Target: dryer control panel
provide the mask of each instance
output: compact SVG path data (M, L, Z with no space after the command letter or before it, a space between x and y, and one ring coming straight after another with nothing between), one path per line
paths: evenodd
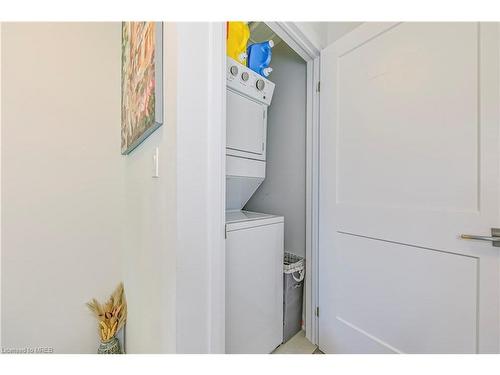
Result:
M226 82L228 87L264 104L269 106L271 103L273 92L274 92L275 84L267 79L229 57L227 57L227 61Z

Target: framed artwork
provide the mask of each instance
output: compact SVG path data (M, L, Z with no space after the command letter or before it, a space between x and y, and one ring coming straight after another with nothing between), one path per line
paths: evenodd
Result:
M125 155L130 153L134 149L163 123L163 26L161 22L122 22L122 58L121 95L121 153Z

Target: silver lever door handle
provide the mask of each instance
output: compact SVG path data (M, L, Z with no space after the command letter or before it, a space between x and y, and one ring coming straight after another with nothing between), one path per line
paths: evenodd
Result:
M493 246L496 247L500 247L500 228L491 228L491 236L472 235L466 234L461 234L460 237L462 239L472 240L491 241Z
M486 236L474 235L462 234L460 237L463 239L475 240L490 241L494 242L496 241L500 241L500 237L494 237Z

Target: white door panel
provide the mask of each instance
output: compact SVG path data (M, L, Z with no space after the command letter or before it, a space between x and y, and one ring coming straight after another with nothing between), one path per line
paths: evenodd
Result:
M338 82L337 93L340 105L338 112L338 202L369 205L476 212L478 205L478 38L477 24L465 23L458 27L444 27L440 24L409 24L400 25L362 46L347 52L338 58L337 67ZM449 165L460 165L460 169L450 170Z
M328 352L368 352L449 353L498 352L498 251L488 243L459 240L460 233L488 234L491 227L498 226L498 33L496 24L458 23L404 23L400 24L364 24L322 52L320 157L320 348Z
M418 352L429 353L464 353L475 352L476 348L477 276L477 258L380 241L341 233L338 238L338 252L335 260L337 264L336 284L343 286L338 289L338 305L336 319L355 328L360 327L369 334L380 339L382 343L390 343L390 347L397 352L410 353ZM421 335L425 335L425 340L414 340ZM426 291L432 288L432 294ZM454 313L450 315L450 308Z

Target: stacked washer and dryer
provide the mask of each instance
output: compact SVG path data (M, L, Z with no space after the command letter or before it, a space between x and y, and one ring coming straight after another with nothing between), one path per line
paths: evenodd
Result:
M226 144L226 353L269 353L282 343L283 335L283 268L284 246L284 220L283 216L245 211L242 209L264 180L266 171L266 153L267 111L272 99L275 84L228 57L226 80L227 91Z

